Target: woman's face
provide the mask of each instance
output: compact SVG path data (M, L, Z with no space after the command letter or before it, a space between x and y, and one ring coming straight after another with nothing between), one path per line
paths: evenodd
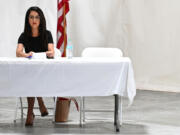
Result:
M31 11L29 15L29 23L32 29L38 29L38 28L40 24L40 18L39 14L35 11Z

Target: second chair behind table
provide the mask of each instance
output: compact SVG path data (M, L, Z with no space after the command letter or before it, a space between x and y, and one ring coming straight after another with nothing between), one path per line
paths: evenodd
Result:
M122 51L120 49L116 48L110 48L94 47L89 47L84 49L81 56L84 57L122 57L123 55ZM114 122L115 126L117 123L116 123L117 118L117 114L116 110L118 110L117 107L120 107L120 125L122 125L122 99L120 95L120 106L118 105L119 103L118 104L119 100L118 102L119 97L118 95L114 95L115 100L114 101L115 105L115 109L113 110L96 110L92 109L91 111L89 108L89 110L85 108L85 97L82 97L81 100L81 105L82 103L80 110L80 123L82 123L82 116L83 118L83 122L85 122L85 113L88 112L114 112Z

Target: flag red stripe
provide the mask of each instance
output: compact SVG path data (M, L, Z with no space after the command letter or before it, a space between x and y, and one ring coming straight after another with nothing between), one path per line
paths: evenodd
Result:
M64 15L66 15L69 11L69 5L68 1L70 0L58 0L58 4L57 9L58 9L58 13L62 13L59 16L57 22L58 20L57 25L57 33L61 32L60 33L60 37L57 37L57 46L55 47L59 48L57 49L64 48L62 53L62 56L65 56L65 52L67 41L66 26L66 20ZM64 9L65 7L65 11ZM57 35L59 35L58 33Z

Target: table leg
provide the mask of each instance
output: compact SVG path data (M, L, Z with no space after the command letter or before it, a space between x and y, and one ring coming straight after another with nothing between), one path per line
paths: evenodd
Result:
M120 101L119 110L119 114L120 126L122 126L122 121L123 123L122 116L123 118L122 114L123 116L122 107L123 107L122 104L123 104L122 101L122 96L120 96Z
M14 116L14 123L16 123L17 113L17 112L19 108L19 98L16 99L16 104Z
M114 124L115 126L117 124L116 119L117 119L116 116L117 118L116 113L117 108L116 105L117 107L116 102L116 96L114 94Z
M54 114L53 118L53 122L55 122L56 109L56 105L58 98L59 97L54 97L54 103L53 116Z
M120 131L119 126L120 128L119 117L119 95L116 94L115 97L115 117L116 119L115 120L116 132L119 132Z

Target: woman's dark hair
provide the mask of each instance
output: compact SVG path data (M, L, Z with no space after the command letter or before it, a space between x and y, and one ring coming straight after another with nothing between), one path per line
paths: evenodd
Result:
M31 7L27 10L25 18L24 32L25 36L27 39L28 41L29 37L32 37L32 31L31 27L29 23L29 16L31 12L32 11L33 11L37 12L40 18L39 31L39 35L41 40L43 44L41 45L47 48L47 43L48 45L47 39L46 26L46 22L45 17L42 11L39 7L35 6L33 7Z

